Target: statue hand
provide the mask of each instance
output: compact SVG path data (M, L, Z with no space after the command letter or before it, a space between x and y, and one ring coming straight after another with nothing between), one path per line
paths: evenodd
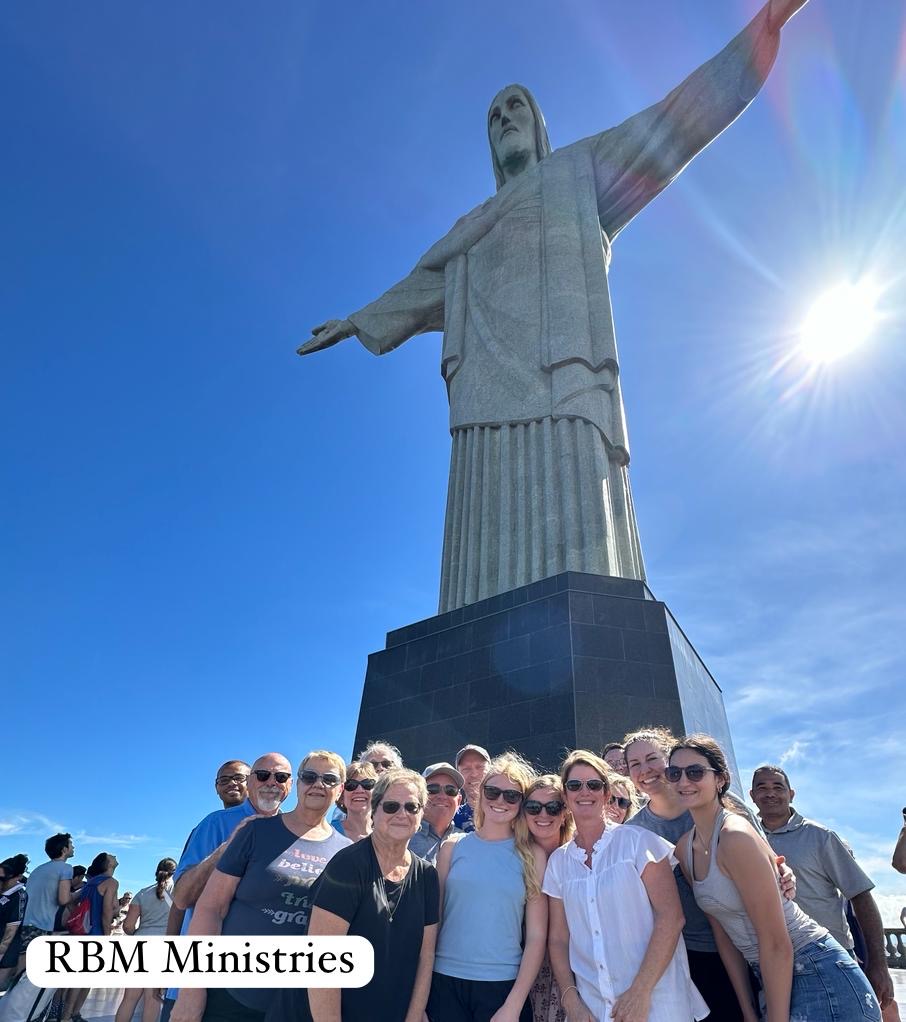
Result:
M313 338L301 346L297 350L298 355L306 355L329 347L355 334L355 326L348 320L330 320L312 329Z
M768 18L769 25L772 30L777 31L782 28L799 9L804 6L807 0L770 0Z

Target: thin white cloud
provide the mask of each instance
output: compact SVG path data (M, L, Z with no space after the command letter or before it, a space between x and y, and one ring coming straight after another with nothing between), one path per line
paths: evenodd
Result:
M4 811L0 819L0 838L17 836L46 838L52 834L72 832L74 842L95 846L127 848L148 842L151 838L147 835L128 834L113 832L102 834L92 834L83 830L70 831L65 824L53 820L41 813L29 810Z

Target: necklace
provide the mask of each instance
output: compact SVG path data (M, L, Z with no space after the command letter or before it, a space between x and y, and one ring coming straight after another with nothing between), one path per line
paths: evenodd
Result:
M696 828L695 834L695 838L698 842L700 850L704 853L705 856L710 856L710 848L704 842Z
M379 870L379 878L383 901L388 915L388 921L392 924L395 915L399 907L402 895L402 881L398 886L396 902L391 909L390 900L386 887L385 878Z

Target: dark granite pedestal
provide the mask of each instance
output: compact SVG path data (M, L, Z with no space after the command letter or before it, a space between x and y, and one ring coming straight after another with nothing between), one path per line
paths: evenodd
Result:
M665 725L678 734L702 730L718 739L736 768L720 689L664 603L657 601L644 583L619 578L566 572L388 633L386 649L370 655L355 740L356 752L372 738L384 738L399 747L408 766L419 767L452 757L467 742L486 746L492 755L511 747L542 768L555 769L565 750L581 747L599 751L606 742L620 739L627 731L649 724Z

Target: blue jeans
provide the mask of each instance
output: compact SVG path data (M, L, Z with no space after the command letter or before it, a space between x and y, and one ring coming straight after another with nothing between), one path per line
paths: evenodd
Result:
M792 990L790 1008L790 1022L881 1022L880 1007L864 973L848 952L831 936L810 943L794 954ZM760 970L757 965L752 965L753 970L761 980Z

